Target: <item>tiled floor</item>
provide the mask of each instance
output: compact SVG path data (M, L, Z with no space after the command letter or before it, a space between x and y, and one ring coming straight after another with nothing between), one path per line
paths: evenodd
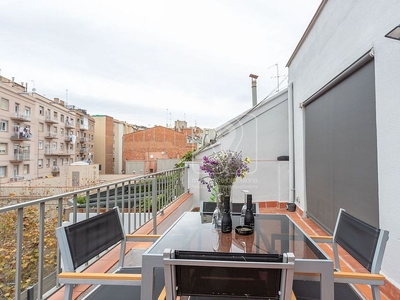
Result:
M326 232L324 231L310 219L302 217L302 213L298 208L296 212L290 212L281 205L281 208L277 208L275 203L260 203L260 213L269 213L288 214L308 235L326 235ZM140 262L141 254L149 244L143 243L130 243L125 262L128 265L136 265ZM92 267L99 271L108 271L112 270L112 266L118 259L118 249L115 249L106 255L97 263ZM387 300L400 299L400 291L388 282L381 289L381 300ZM343 260L342 267L343 270L349 270L361 272L365 271L357 262L344 253L340 251L341 259ZM89 286L78 286L74 291L75 299L80 299L82 295L87 293ZM369 286L356 285L357 287L365 297L365 299L372 299L371 291ZM332 253L332 248L328 245L321 244L322 249L333 258ZM51 297L48 299L53 300L62 299L63 291L62 289ZM150 226L143 226L138 233L151 233L151 224L147 224ZM160 218L160 222L170 214L174 209L173 207L169 207Z

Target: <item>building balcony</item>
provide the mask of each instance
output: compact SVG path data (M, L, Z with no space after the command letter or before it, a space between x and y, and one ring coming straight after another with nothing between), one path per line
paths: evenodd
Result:
M79 127L80 130L83 131L81 130L85 131L89 130L89 126L84 124L80 124Z
M14 114L16 115L9 117L13 120L16 121L27 122L31 122L31 118L30 115L26 115L17 113Z
M68 143L71 142L72 142L72 137L68 135L64 136L64 141Z
M79 149L79 153L87 153L88 151L88 149L84 147L83 147Z
M87 142L87 138L85 137L81 137L80 140L81 143Z
M46 115L45 118L45 123L52 124L56 124L58 123L58 119L55 117L49 116L51 115Z
M14 154L13 158L11 159L10 160L11 163L20 163L24 161L29 161L30 159L30 153L21 153L19 154Z
M45 134L44 138L47 139L56 139L58 138L56 133L49 132Z
M69 156L74 154L76 153L72 150L46 150L44 154L44 155L49 156Z
M28 134L22 133L14 133L11 137L10 139L13 141L30 141L32 136L29 132Z
M71 129L75 128L74 122L72 121L66 121L65 124L65 128L67 129Z

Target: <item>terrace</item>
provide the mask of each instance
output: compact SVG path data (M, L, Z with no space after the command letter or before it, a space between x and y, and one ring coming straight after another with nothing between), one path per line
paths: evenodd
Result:
M155 233L162 234L183 212L191 210L199 204L195 199L200 199L200 190L188 191L193 189L190 176L193 165L189 164L186 167L139 177L130 178L81 190L0 208L0 214L2 219L8 214L14 216L16 238L12 243L15 250L11 253L7 253L8 260L13 262L8 265L12 270L1 278L1 298L27 299L27 294L33 291L35 299L62 299L63 293L63 287L57 282L57 275L61 270L60 258L54 244L54 229L67 221L75 222L101 212L117 205L124 213L122 218L125 228L128 232L147 234ZM277 201L258 201L261 213L289 214L292 219L309 235L326 235L325 231L315 224L311 219L303 217L303 212L298 208L294 213L286 210L286 203ZM93 270L106 272L112 270L118 260L118 251L111 249L88 266L85 271ZM129 245L126 264L140 264L141 254L148 244L136 242ZM397 291L389 282L381 289L382 299L392 299ZM29 240L36 242L37 247L34 252L38 254L34 259L27 256L25 243ZM359 264L344 254L342 258L347 270L360 270ZM79 285L74 289L74 295L80 299L85 296L91 287ZM32 214L38 217L37 228L33 228L24 222ZM357 286L366 299L372 299L371 292L367 286ZM332 256L332 249L328 246L323 246L326 253ZM30 264L31 280L25 276ZM87 200L84 204L78 204L83 195ZM50 265L50 257L55 259ZM53 239L49 238L53 234Z

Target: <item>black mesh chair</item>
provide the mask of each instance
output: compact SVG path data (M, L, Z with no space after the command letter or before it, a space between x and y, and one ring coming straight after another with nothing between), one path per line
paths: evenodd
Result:
M129 268L123 271L123 267L127 241L144 241L153 242L160 236L156 235L149 235L125 234L118 207L114 209L68 226L63 226L56 229L56 235L63 265L63 272L58 275L59 282L65 285L64 299L68 300L72 299L73 285L80 284L112 285L121 286L136 286L140 292L141 276L141 268ZM102 254L105 253L119 244L120 248L118 267L115 273L92 273L84 272L85 266L94 261Z
M385 277L379 273L380 271L386 245L389 235L388 231L377 228L347 213L344 209L340 209L334 231L333 236L310 236L317 242L323 243L330 242L333 248L335 269L334 271L335 289L335 299L363 299L358 291L353 288L352 284L366 284L371 286L373 298L375 300L380 299L379 285L384 285ZM297 299L317 299L318 292L314 290L320 285L304 280L295 280L293 287ZM370 273L345 272L341 271L339 252L339 246L359 262Z
M294 253L275 254L233 253L216 252L184 251L166 249L164 253L164 271L166 294L166 300L175 300L177 296L190 296L190 299L215 299L224 300L236 298L255 299L291 299L294 268Z

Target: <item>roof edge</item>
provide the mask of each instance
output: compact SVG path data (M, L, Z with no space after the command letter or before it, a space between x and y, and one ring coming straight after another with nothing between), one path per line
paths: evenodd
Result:
M297 54L300 48L304 42L317 20L323 8L327 2L329 0L322 0L317 10L309 24L302 36L295 49L288 61L286 65L286 67L289 67L291 63Z

